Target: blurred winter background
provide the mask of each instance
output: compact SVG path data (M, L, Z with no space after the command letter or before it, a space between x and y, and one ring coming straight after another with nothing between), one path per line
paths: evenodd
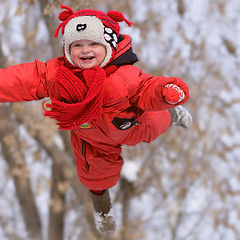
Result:
M58 24L57 17L62 3L70 6L76 10L82 8L96 8L103 11L114 10L122 11L135 25L130 29L122 22L122 33L131 34L134 45L134 51L138 54L140 61L137 65L145 71L155 75L176 76L185 80L190 88L190 99L185 106L192 114L194 121L193 126L187 130L174 127L151 144L140 144L133 148L123 147L125 163L120 181L110 192L114 203L114 210L117 217L118 229L113 236L103 237L95 229L92 216L92 207L88 193L78 180L73 156L69 142L68 132L58 131L53 121L42 117L41 102L0 104L0 240L42 239L47 240L93 240L97 239L118 240L240 240L240 110L240 16L240 0L234 0L101 0L77 0L71 1L49 0L0 0L0 61L1 67L32 61L36 58L43 61L62 54L61 38L55 39L53 35Z

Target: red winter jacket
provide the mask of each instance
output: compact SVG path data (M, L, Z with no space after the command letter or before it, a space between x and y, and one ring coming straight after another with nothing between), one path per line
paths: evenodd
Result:
M140 68L130 65L125 65L124 55L128 60L131 53L131 42L129 37L125 36L119 45L115 59L112 63L120 65L118 69L107 77L104 84L103 114L99 118L71 131L71 139L72 145L76 158L76 162L79 178L84 185L90 189L107 189L115 185L119 177L123 161L121 155L121 145L134 145L140 142L150 142L166 131L169 126L171 121L168 109L174 106L165 102L162 94L162 90L165 85L169 83L174 83L184 90L186 97L180 104L182 104L188 99L188 89L186 85L182 80L175 78L157 77L142 72ZM54 77L59 65L63 63L63 58L55 58L44 63L37 60L31 63L26 63L9 67L10 68L0 70L0 102L26 101L37 100L47 97L54 97L55 81Z

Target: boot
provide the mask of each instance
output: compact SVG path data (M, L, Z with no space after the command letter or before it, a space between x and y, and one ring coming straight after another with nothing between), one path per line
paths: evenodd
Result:
M172 122L173 125L180 126L184 128L189 128L192 124L192 118L191 114L182 106L180 105L170 109L169 110Z
M100 195L96 194L91 191L90 191L94 209L94 218L97 230L103 234L112 234L115 230L115 222L112 211L112 207L110 198L109 191L108 190L104 190Z

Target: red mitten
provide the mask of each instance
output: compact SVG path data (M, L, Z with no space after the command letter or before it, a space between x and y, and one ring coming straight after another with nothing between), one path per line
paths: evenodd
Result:
M163 89L163 91L162 93L165 98L166 102L173 105L178 103L182 101L185 97L185 95L182 89L176 85L174 84L166 84Z

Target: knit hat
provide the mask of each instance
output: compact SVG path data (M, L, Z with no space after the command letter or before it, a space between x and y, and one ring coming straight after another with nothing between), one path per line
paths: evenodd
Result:
M66 9L59 14L59 20L62 21L59 25L56 31L55 36L56 38L61 27L62 29L63 40L64 46L64 54L67 59L70 63L74 65L70 56L70 45L74 42L80 40L89 40L103 44L106 48L106 57L99 67L103 67L107 65L115 55L118 43L118 39L119 35L120 27L118 23L124 21L130 26L133 24L127 20L121 12L115 11L110 11L106 14L103 12L96 10L86 9L80 10L74 13L72 9L66 6L62 5L61 6L62 9Z

